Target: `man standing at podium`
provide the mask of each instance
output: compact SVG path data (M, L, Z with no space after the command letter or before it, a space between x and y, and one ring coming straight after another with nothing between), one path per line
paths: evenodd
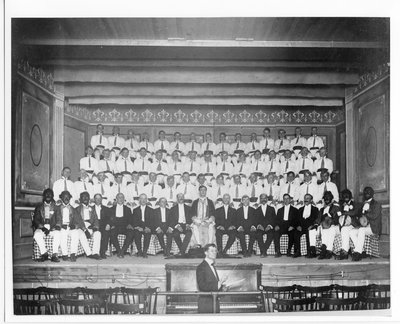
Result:
M196 272L196 276L199 292L215 292L219 291L224 290L224 286L218 275L218 273L215 267L215 262L217 255L217 248L215 244L206 244L204 248L205 258L201 264L197 266ZM213 313L213 297L210 295L203 295L198 297L198 313ZM219 314L219 300L217 296L215 307L216 307L215 312Z

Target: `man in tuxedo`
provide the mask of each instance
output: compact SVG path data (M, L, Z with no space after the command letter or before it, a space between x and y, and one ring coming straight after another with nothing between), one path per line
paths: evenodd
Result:
M271 244L274 240L275 252L275 257L280 257L281 255L279 247L280 246L279 242L280 238L279 233L279 229L276 229L275 222L276 224L276 215L275 208L267 204L268 200L268 195L264 193L259 196L260 204L256 210L256 222L255 222L257 230L256 233L256 238L258 242L261 254L261 258L265 258L267 255L267 251ZM268 235L266 241L264 244L263 237L264 234Z
M223 206L215 210L215 219L216 235L216 239L218 250L221 256L224 256L235 241L237 231L236 230L236 226L237 222L236 217L236 210L231 207L230 195L226 193L223 197ZM228 235L228 240L226 245L223 249L222 241L222 237L224 234Z
M381 204L374 199L374 192L373 188L369 187L365 187L363 192L364 200L363 205L361 209L361 215L358 220L360 225L350 231L350 236L355 246L352 261L360 261L363 250L364 243L366 235L372 235L370 234L380 235L382 227L382 208Z
M99 230L101 234L100 252L100 256L102 259L106 259L106 255L105 253L108 249L110 238L111 225L110 224L110 208L106 207L102 205L102 198L101 194L96 194L94 197L94 212L96 216L99 221Z
M198 288L200 292L211 292L222 291L226 290L225 287L220 279L217 271L215 267L215 262L217 255L217 249L215 244L207 244L204 248L205 258L200 265L196 268L196 277ZM198 313L214 313L213 304L213 296L199 296L198 301ZM215 313L219 313L219 301L217 297Z
M148 205L147 195L142 193L139 197L139 206L133 210L131 219L128 222L128 230L132 231L136 246L138 251L136 256L147 258L147 253L150 243L152 228L156 229L155 228L153 222L153 214L154 210L150 207ZM142 235L144 237L143 248L142 245Z
M167 199L163 197L159 199L159 208L154 209L153 212L152 229L151 227L152 234L155 234L157 236L164 253L164 256L168 257L170 254L172 244L173 232L173 228L170 227L170 209L166 208L167 204ZM165 234L167 238L167 245L165 245L164 236Z
M180 251L180 255L185 255L186 251L192 236L192 232L191 225L192 224L191 213L190 207L184 203L185 199L184 194L178 192L177 197L177 204L172 207L170 211L170 218L169 227L173 229L172 235ZM185 235L183 243L180 236L181 234Z
M45 236L49 235L53 237L53 246L51 258L51 262L60 262L57 256L58 250L60 243L60 238L61 220L55 218L55 211L56 207L54 199L53 200L54 195L53 190L48 188L43 191L43 202L36 207L34 212L33 221L33 232L34 230L33 238L38 245L41 256L37 261L43 262L48 260L49 256L48 252L46 248L44 240Z
M237 229L237 236L240 241L242 252L244 257L251 257L253 250L253 246L256 239L256 231L257 231L256 227L257 223L256 216L256 210L250 206L250 199L248 195L244 195L242 198L242 205L237 211L237 221L236 225ZM247 249L246 246L245 235L249 235L249 245Z
M307 253L306 258L316 258L316 240L318 224L318 220L319 212L318 208L312 205L313 196L309 194L305 194L304 199L303 198L304 204L299 210L300 225L301 229L300 236L305 233L307 242Z
M292 256L291 252L292 246L295 245L294 254L293 257L300 257L300 236L301 228L299 222L298 210L290 204L292 198L291 198L289 194L283 194L283 200L284 206L279 209L277 213L277 222L276 224L279 228L279 235L287 234L289 238L287 253L287 256ZM297 239L296 246L295 243L295 237Z
M116 195L116 205L110 208L110 223L111 227L110 232L111 243L115 247L117 254L118 258L124 258L124 255L127 250L128 246L132 243L133 237L133 229L129 221L131 218L131 213L130 208L124 205L125 199L123 192ZM119 234L125 235L125 240L122 250L120 247L118 239Z

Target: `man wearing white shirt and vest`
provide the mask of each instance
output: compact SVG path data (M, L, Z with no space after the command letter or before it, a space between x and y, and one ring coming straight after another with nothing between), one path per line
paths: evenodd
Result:
M313 160L315 160L318 156L318 152L320 148L324 147L324 144L322 138L317 135L318 128L316 127L312 127L311 130L311 137L308 138L307 142L307 146L311 154Z
M159 151L160 150L162 154L162 155L164 159L169 152L170 150L170 144L166 137L165 131L161 130L160 132L159 130L158 138L154 143L154 148L155 152Z
M184 163L183 168L184 172L188 172L190 177L190 180L192 184L194 183L197 177L197 176L200 172L200 163L197 161L196 160L197 155L196 151L189 151L188 154L188 159L186 159L186 163Z
M353 242L355 247L354 252L352 258L353 261L360 261L366 235L372 235L370 234L380 235L382 228L382 208L381 204L374 199L374 190L370 187L365 187L363 192L364 200L361 210L361 215L358 220L359 226L358 226L350 231L350 237Z
M292 151L290 150L285 150L284 155L281 160L280 163L280 183L281 185L287 182L287 176L288 172L294 172L296 175L297 171L296 163L292 158Z
M126 190L127 194L126 200L127 202L127 206L131 208L131 209L135 208L138 204L140 194L143 193L144 189L143 183L140 179L139 175L135 170L131 175L131 180L127 186Z
M280 195L279 200L283 202L283 198L284 194L289 194L295 204L297 204L297 203L299 199L299 186L297 182L295 180L295 176L294 172L291 171L287 173L287 183L281 185L280 188Z
M151 169L151 164L149 160L148 159L148 155L146 149L143 147L140 148L138 159L137 157L135 161L134 160L133 166L133 170L138 172L139 176L141 179L143 183L147 183L148 181L149 170Z
M232 199L232 204L234 209L238 209L242 199L242 196L246 194L247 192L247 187L243 184L241 183L241 179L239 175L238 176L237 174L233 176L233 183L232 183L228 192L230 196Z
M286 131L283 129L279 129L278 134L278 139L275 141L274 146L274 150L279 153L278 154L282 155L285 151L285 150L290 149L290 143L288 139L286 137Z
M276 175L276 176L280 176L280 163L278 159L276 157L276 152L272 150L270 150L269 153L269 160L266 164L266 168L265 170L267 174L272 173Z
M252 133L251 136L250 141L246 146L245 153L251 156L256 152L254 151L260 150L260 144L257 140L257 135L256 133Z
M144 186L143 191L143 192L146 196L146 198L150 204L152 209L156 207L156 203L160 196L162 191L162 187L157 183L157 176L154 172L150 172L149 176L149 180L148 184Z
M301 154L298 158L296 162L296 167L297 171L296 172L299 176L299 178L301 182L303 181L305 172L310 171L308 172L314 173L314 164L312 160L308 156L308 149L304 146L302 150L301 149Z
M330 181L330 176L329 172L325 171L321 173L321 178L323 182L319 185L319 197L323 197L324 193L328 191L330 191L333 195L333 200L338 203L339 201L339 195L338 190L336 184Z
M129 153L128 149L124 147L120 152L120 154L116 162L115 163L115 172L122 174L124 179L124 183L126 183L130 178L131 174L134 170L134 166L130 158L129 157Z
M109 149L105 149L104 151L103 149L103 159L98 162L99 172L104 172L111 182L113 181L115 169L115 162L111 160L111 153Z
M250 206L255 208L257 207L258 197L262 194L264 189L260 183L258 181L258 177L256 173L251 173L253 174L250 174L249 180L247 188L247 195L249 196Z
M226 134L224 133L220 133L219 137L220 143L219 142L216 146L216 154L218 154L222 152L226 152L229 154L227 155L232 154L231 151L231 147L229 143L227 142L226 138Z
M98 165L98 161L93 157L93 149L91 146L87 146L86 149L86 156L80 159L80 169L83 169L91 176L99 171Z
M64 167L61 174L62 176L61 178L54 182L53 187L54 197L58 197L56 199L57 205L61 204L62 202L60 198L59 198L61 194L63 191L67 191L70 193L72 200L71 204L72 206L76 206L75 200L79 200L75 192L75 188L74 184L70 179L69 181L71 174L71 169L68 167Z
M152 164L151 171L155 173L157 176L157 182L160 184L164 184L166 178L169 172L168 164L163 160L163 151L158 149L155 155L155 158Z
M161 195L163 197L165 197L168 204L170 208L171 208L176 201L177 189L176 190L175 180L174 176L168 176L167 179L165 188L162 190Z
M200 153L201 148L199 143L196 142L196 134L192 132L190 135L190 140L186 145L185 150L186 148L186 154L187 154L192 151L198 153Z
M205 140L203 144L202 142L201 149L201 153L199 154L204 154L208 151L211 155L212 156L217 154L216 149L216 144L212 141L212 137L211 133L206 133L205 136Z
M251 172L257 174L258 177L260 177L264 174L267 173L267 166L266 162L262 161L261 151L257 150L254 153L254 154L250 169L251 169Z
M104 135L104 127L102 124L98 124L96 127L96 135L93 135L91 138L90 144L92 148L99 148L101 153L104 149L108 148L108 141L106 137Z
M216 183L212 186L211 190L210 195L211 200L213 201L216 207L218 207L222 205L222 199L223 195L229 191L229 187L224 183L224 178L221 174L216 177Z
M149 140L149 134L146 132L145 131L142 135L142 140L139 144L140 149L143 148L145 149L147 158L151 158L155 151L154 146Z
M112 194L110 183L107 179L104 172L100 172L97 176L97 177L99 181L98 183L94 185L93 191L94 195L98 193L102 195L102 204L105 206L111 207L113 205L114 199L113 192Z
M120 193L123 193L126 198L127 196L127 187L123 181L123 177L122 174L118 173L116 173L115 176L115 181L111 187L111 196L112 200L115 200L117 195Z
M212 185L212 180L216 175L216 166L214 162L212 161L212 157L211 152L207 151L204 154L204 161L201 165L200 168L200 172L204 174L208 185Z
M298 158L301 151L303 147L307 147L307 142L306 138L302 136L302 131L301 127L296 127L295 130L295 137L291 140L290 145L290 149L294 152L296 160Z
M262 154L268 154L270 150L272 150L274 149L275 141L270 136L270 130L267 126L263 131L263 139L260 140L259 148Z
M236 174L238 174L241 178L241 179L244 183L249 176L251 172L251 167L250 163L246 162L246 154L244 153L240 153L239 156L238 160L233 169L233 173Z
M120 135L120 128L116 126L114 126L112 130L112 136L108 138L108 148L110 149L112 153L111 155L114 162L119 155L120 151L125 145L125 140Z
M34 233L33 238L36 242L39 248L41 256L37 261L43 262L49 259L49 254L46 248L44 238L49 235L53 238L53 242L52 255L50 255L52 262L61 262L58 258L58 250L60 245L61 235L60 231L61 227L61 218L56 219L55 211L56 207L55 202L53 198L54 195L52 190L48 188L44 190L43 195L43 202L35 208L32 224Z
M78 227L79 240L87 256L97 260L101 260L100 254L101 234L99 230L99 221L93 208L89 206L89 202L90 198L88 192L82 192L80 195L80 205L75 209L78 216L80 216L81 220L79 228ZM93 238L93 246L90 250L88 239Z
M139 149L139 144L135 137L133 129L129 129L128 132L128 137L125 143L124 147L126 147L129 151L129 157L132 159L136 158L137 153Z
M94 194L93 190L93 186L92 181L90 181L89 177L84 169L81 169L80 172L80 176L79 180L74 183L75 189L76 194L80 196L81 193L84 192L88 192L90 196L91 200L92 199Z
M312 177L311 172L307 171L304 175L304 181L302 185L300 186L299 191L299 201L298 205L303 205L303 199L306 194L309 194L313 196L314 202L318 202L320 199L319 191L320 192L318 185L316 183L312 182Z
M170 152L169 152L172 156L172 153L176 151L177 155L178 153L178 158L181 156L186 154L186 146L181 140L181 133L179 132L175 132L174 135L174 141L170 143Z
M274 182L275 177L274 174L269 173L267 176L266 183L264 183L264 193L266 193L270 202L274 204L278 201L279 197L279 186L277 186Z
M331 174L333 170L333 164L332 160L327 157L327 149L323 146L319 151L319 158L317 158L314 162L314 171L315 171L317 175L317 179L321 179L321 173L325 171L329 172L329 174Z
M196 188L190 181L190 177L188 172L184 172L182 176L182 179L180 184L177 188L177 193L181 193L184 194L185 198L185 203L191 204L196 197L197 195Z
M246 149L246 145L243 141L242 143L242 136L240 133L236 133L235 136L235 142L231 144L231 148L232 154L234 154L238 156L240 153L244 153Z
M254 243L256 239L256 231L257 221L256 210L250 206L250 198L247 194L242 197L242 205L237 211L237 221L236 225L237 231L237 237L240 241L242 252L244 257L248 257L252 256ZM246 247L245 235L249 235L249 245L250 246Z
M172 152L171 157L171 161L168 166L169 167L169 171L168 175L173 176L175 179L175 183L177 184L181 183L180 182L183 171L183 164L180 159L179 152L175 150L175 151Z
M216 173L217 175L222 174L226 182L227 178L231 176L233 172L233 167L232 163L228 160L229 157L227 152L223 152L222 154L221 152L221 158L219 159L218 160L216 168Z

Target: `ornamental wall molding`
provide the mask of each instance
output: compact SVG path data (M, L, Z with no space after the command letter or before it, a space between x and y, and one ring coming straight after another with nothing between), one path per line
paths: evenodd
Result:
M390 63L386 63L378 66L376 70L369 72L366 73L360 76L360 80L357 86L353 91L353 95L357 94L372 84L389 75L390 73Z
M39 67L35 67L29 64L29 62L25 60L20 60L18 63L17 68L19 73L20 73L29 79L36 82L37 83L44 88L53 93L55 93L54 83L54 79L52 74L48 72L45 71Z
M344 121L345 116L343 108L332 108L328 110L311 108L291 108L279 109L267 107L245 107L232 109L232 107L228 108L214 107L160 107L134 106L134 105L122 107L108 106L89 107L80 105L66 105L65 110L65 114L82 120L91 123L124 124L144 124L148 125L179 124L185 125L189 124L198 125L246 125L279 124L329 124L336 125Z

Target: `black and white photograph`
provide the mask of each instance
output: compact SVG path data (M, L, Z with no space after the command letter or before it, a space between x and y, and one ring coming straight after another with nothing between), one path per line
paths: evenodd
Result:
M6 319L12 322L27 321L144 321L225 319L239 315L234 320L274 321L284 316L314 316L365 318L389 319L393 314L393 262L398 252L392 243L397 230L391 221L397 197L391 205L391 175L399 171L391 160L396 140L389 135L398 124L391 115L391 57L391 37L395 32L390 15L281 15L260 11L258 15L211 13L211 16L152 13L141 16L127 10L122 16L81 14L44 15L8 12L5 22L6 112L6 140L11 151L4 153L6 180L4 186L10 209L4 211L6 269L11 270L5 281Z

